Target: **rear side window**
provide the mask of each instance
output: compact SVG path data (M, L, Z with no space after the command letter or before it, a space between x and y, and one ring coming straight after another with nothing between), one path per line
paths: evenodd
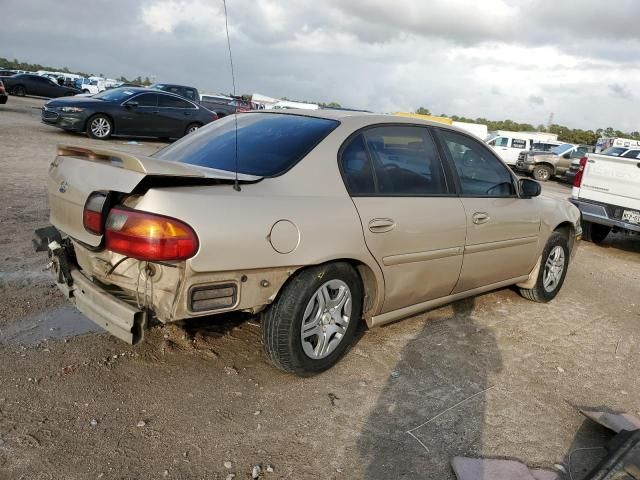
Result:
M434 143L428 130L422 127L404 126L388 126L368 129L363 133L371 158L377 184L377 193L383 195L434 195L448 193L443 169Z
M461 183L463 196L511 197L515 195L516 191L513 183L513 179L506 166L499 161L485 146L467 136L452 131L441 129L440 131L445 144L454 162Z
M266 113L245 113L237 117L237 138L236 140L235 116L229 116L211 123L153 155L162 159L228 171L235 171L237 146L237 164L239 173L267 177L280 175L292 167L340 124L335 120L297 115Z
M354 196L363 195L370 195L376 193L372 166L369 158L367 154L362 134L359 134L350 141L342 151L341 162L342 171L349 193Z
M512 139L512 148L521 149L525 149L526 147L526 143L528 143L524 140L518 139L513 138L515 139Z
M622 156L626 158L640 158L640 150L630 150L630 151L626 153L623 155Z

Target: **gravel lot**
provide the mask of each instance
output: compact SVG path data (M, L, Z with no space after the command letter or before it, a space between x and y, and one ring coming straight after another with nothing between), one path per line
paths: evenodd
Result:
M302 379L280 373L263 360L256 320L230 316L197 321L186 327L155 328L142 345L133 348L99 331L67 305L44 270L47 255L33 253L30 240L33 229L47 224L45 178L57 143L104 144L40 124L39 110L44 100L10 97L7 105L0 107L0 170L2 174L0 221L0 400L0 479L128 479L139 478L206 479L251 478L252 467L260 464L264 478L321 479L452 479L448 460L460 454L518 458L533 466L571 465L573 480L583 477L585 468L599 458L601 450L572 450L601 445L609 435L585 421L573 406L604 406L640 415L639 351L640 299L640 239L614 235L601 247L583 242L558 299L547 305L531 303L507 288L364 333L354 348L335 368L315 378ZM160 142L141 140L139 146L117 138L108 146L135 152L152 153L164 145ZM567 198L570 188L552 181L544 186L544 194Z

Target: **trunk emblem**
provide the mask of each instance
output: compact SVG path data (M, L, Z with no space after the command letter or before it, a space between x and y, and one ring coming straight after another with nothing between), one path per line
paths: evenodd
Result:
M58 189L60 193L64 193L67 191L68 185L67 181L62 181L60 184Z

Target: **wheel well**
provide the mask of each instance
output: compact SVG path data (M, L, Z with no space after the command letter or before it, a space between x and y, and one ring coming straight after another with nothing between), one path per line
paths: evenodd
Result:
M574 246L575 240L575 229L574 225L570 222L566 221L558 225L554 230L554 231L559 233L563 235L567 241L570 251L572 251Z
M16 88L22 87L25 91L26 94L27 92L27 91L26 87L22 84L18 84L11 87L11 89L12 93Z
M276 296L277 298L289 282L300 273L309 268L313 268L332 263L346 263L352 266L357 273L362 283L364 296L363 303L362 315L364 319L370 318L372 314L372 310L377 306L380 295L378 283L374 271L366 264L358 260L347 258L340 258L317 264L310 265L302 267L296 270L289 277L280 287Z
M555 173L555 168L552 164L544 162L537 164L534 168L535 170L535 167L542 166L548 167L551 171L553 173Z
M86 120L83 131L84 130L86 131L90 120L97 115L102 115L106 117L111 121L112 127L112 134L115 133L115 122L112 116L106 113L99 112L94 114L93 114Z

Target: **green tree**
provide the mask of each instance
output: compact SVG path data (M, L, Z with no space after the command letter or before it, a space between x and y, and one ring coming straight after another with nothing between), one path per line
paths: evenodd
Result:
M421 106L416 111L417 114L424 115L431 115L431 114L430 110L426 108Z

